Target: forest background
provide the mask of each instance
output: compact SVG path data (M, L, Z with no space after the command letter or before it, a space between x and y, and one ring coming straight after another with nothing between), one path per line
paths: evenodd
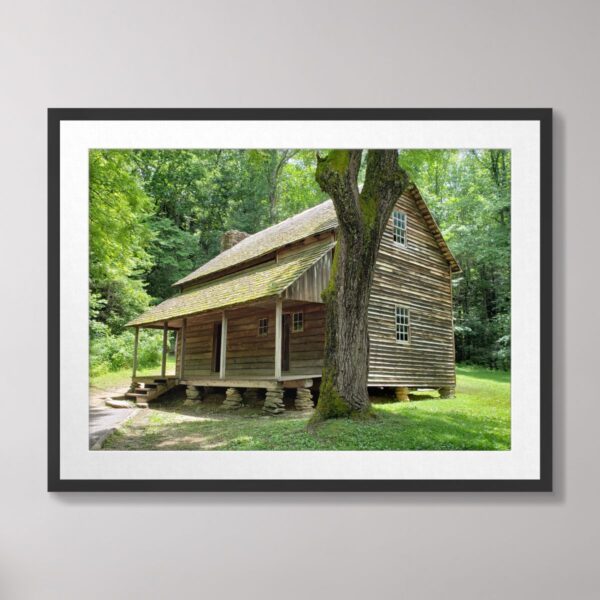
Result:
M133 317L174 294L173 283L219 253L221 233L235 228L252 234L326 200L315 180L316 150L223 150L90 150L89 203L90 372L92 376L129 367L132 362L133 332L124 326ZM399 150L399 161L421 192L463 271L453 281L456 361L504 370L510 369L510 152L506 150L422 150ZM146 368L161 364L162 333L141 329L138 366Z

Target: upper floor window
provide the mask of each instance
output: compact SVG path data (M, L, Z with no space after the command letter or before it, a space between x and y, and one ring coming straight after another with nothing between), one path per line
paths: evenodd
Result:
M258 335L262 336L266 336L268 333L268 318L261 318L259 320Z
M393 210L393 230L394 242L403 247L406 247L407 235L407 217L406 213L398 210Z
M293 317L292 322L293 326L292 328L294 332L302 332L303 330L304 323L303 318L303 313L301 312L296 312L298 313L293 313Z
M395 306L395 319L396 341L400 343L409 343L410 339L410 314L408 308L401 306Z

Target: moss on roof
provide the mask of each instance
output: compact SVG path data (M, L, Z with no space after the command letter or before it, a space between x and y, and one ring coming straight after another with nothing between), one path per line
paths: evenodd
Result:
M174 284L175 286L190 282L205 276L267 254L284 245L295 242L312 235L337 228L337 218L332 201L329 200L306 210L277 224L250 236L246 238L228 250L223 252Z
M225 308L279 294L295 281L330 250L334 247L335 242L329 241L314 244L298 252L289 255L277 262L273 261L232 274L200 285L171 298L150 309L127 324L129 326L144 325L217 309Z
M332 201L328 200L320 204L246 238L228 250L220 254L174 284L174 286L179 286L193 282L206 276L268 254L285 245L299 241L309 236L336 229L338 225L337 217ZM436 222L413 182L406 191L413 197L442 253L451 266L453 272L460 272L460 268L456 260L446 243Z

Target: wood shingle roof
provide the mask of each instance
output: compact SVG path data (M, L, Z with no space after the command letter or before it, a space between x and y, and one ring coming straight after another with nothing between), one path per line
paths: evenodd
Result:
M176 286L180 286L214 273L267 254L282 246L299 241L309 236L337 228L337 219L332 201L328 200L266 229L247 237L228 250L223 252L174 284Z
M324 242L316 243L276 261L267 262L193 287L179 295L173 297L152 308L129 322L128 326L146 325L212 310L225 308L277 295L281 293L335 246L335 242L329 240Z
M131 326L149 324L216 309L228 307L280 294L336 245L331 239L311 244L304 249L276 260L268 260L280 248L337 228L338 222L332 201L328 200L320 204L244 239L228 250L223 252L174 284L182 289L182 293L163 302L128 323ZM427 225L453 272L460 272L460 267L445 241L437 224L415 185L411 184L406 193L413 198ZM235 267L240 270L230 273Z

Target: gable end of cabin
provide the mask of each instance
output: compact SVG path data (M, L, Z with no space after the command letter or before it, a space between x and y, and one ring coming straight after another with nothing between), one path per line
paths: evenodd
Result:
M410 189L399 198L385 229L376 264L372 291L369 306L369 332L370 340L369 385L415 388L442 388L455 386L455 367L452 301L452 269L458 270L456 263L450 263L418 203L421 198Z

